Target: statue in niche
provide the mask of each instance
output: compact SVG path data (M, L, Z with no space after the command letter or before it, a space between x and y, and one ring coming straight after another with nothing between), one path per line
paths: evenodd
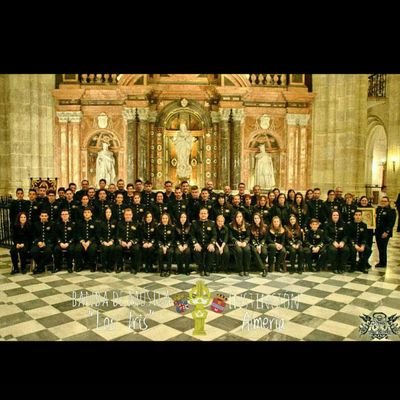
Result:
M175 144L177 156L177 174L178 178L190 178L192 171L192 167L190 164L190 157L193 143L194 139L190 131L188 131L185 121L180 123L180 128L175 137L172 139Z
M98 152L96 163L96 182L99 182L100 179L106 179L107 184L114 183L116 174L115 173L115 160L113 152L109 150L109 144L103 141L102 146L102 150Z
M255 155L256 165L255 163L254 182L255 185L260 185L264 189L269 189L275 187L275 182L274 169L272 159L270 155L265 151L265 144L260 144L259 147L260 152Z

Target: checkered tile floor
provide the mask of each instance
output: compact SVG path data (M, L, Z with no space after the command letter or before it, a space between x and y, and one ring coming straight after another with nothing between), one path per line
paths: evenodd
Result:
M208 313L205 324L206 336L194 336L193 305L182 314L177 312L170 296L189 291L201 277L193 272L191 276L175 275L165 278L155 274L140 273L135 276L125 272L120 274L83 271L78 273L69 274L65 271L55 274L27 275L10 275L10 261L8 250L0 249L0 340L36 341L47 340L89 341L112 340L141 341L228 341L311 340L315 341L344 340L372 340L369 336L359 335L360 315L378 311L391 315L400 312L400 234L396 232L390 241L388 262L389 266L386 271L373 268L368 274L352 273L337 275L327 272L293 274L270 273L266 279L253 272L248 278L235 275L212 274L202 279L213 294L221 293L228 297L223 313L216 313L207 307ZM376 247L369 263L376 265ZM400 336L390 336L388 340L400 340Z

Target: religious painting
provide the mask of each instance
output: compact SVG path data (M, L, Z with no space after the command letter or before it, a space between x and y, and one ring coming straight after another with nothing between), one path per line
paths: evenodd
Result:
M376 225L375 220L376 222L375 215L375 208L371 207L367 207L369 208L360 208L357 210L362 212L362 221L366 224L368 229L375 229L376 227Z

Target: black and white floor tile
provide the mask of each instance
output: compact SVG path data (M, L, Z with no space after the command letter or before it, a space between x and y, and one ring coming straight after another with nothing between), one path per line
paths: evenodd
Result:
M119 274L84 271L70 274L64 270L56 274L46 273L40 275L24 274L10 275L10 259L8 250L0 248L0 340L33 341L99 341L103 340L140 341L266 341L277 340L334 341L349 340L362 341L371 340L370 336L360 334L360 315L380 311L389 316L400 313L400 233L395 233L389 244L388 269L371 269L368 274L358 273L346 273L339 276L329 272L294 274L269 273L266 279L254 272L247 277L235 275L214 274L202 278L194 271L190 276L172 275L167 278L154 274L139 273L135 275L125 272ZM193 335L194 325L192 304L182 313L177 312L171 296L181 293L187 293L201 278L214 296L219 293L228 297L223 313L216 313L208 307L205 325L206 335L201 336ZM376 265L376 247L370 261L371 265ZM399 335L390 335L387 340L400 340Z

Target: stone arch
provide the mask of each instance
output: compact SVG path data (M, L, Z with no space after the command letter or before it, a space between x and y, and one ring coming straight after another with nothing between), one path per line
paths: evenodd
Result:
M185 113L192 114L204 123L204 128L210 128L212 125L211 117L208 111L196 101L191 101L184 99L180 99L182 100L177 100L170 103L161 110L156 120L156 126L165 127L167 122L170 118L172 114L180 113ZM185 100L187 101L187 106L186 104Z
M373 185L384 186L386 179L387 153L388 146L387 133L384 122L376 115L368 117L368 132L365 153L365 180L367 185Z

